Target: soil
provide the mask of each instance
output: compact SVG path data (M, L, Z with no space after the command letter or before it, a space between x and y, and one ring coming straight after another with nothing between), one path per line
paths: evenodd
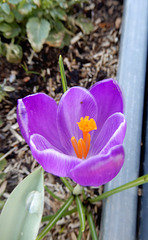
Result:
M20 133L16 118L16 111L17 99L22 98L30 94L38 92L43 92L54 98L58 103L63 93L59 69L58 60L60 54L62 55L68 84L68 88L78 85L88 88L98 81L108 78L116 78L118 63L119 45L120 39L123 5L122 1L114 0L95 0L88 4L83 6L83 11L92 21L94 25L94 31L88 35L84 35L80 30L73 38L70 45L62 50L45 45L41 52L37 54L32 51L30 46L27 41L22 44L24 55L21 64L9 64L4 57L0 57L0 83L3 85L7 95L0 104L0 153L4 154L1 158L6 158L7 162L4 172L6 175L0 186L0 193L1 199L5 201L9 196L12 191L20 181L34 170L38 166L36 162L33 158L30 150ZM77 239L80 225L77 212L72 214L73 215L62 218L44 239L52 240L53 239L64 239L73 240ZM57 195L64 199L68 197L69 193L68 189L61 183L60 179L48 173L45 173L45 184ZM44 215L49 215L55 213L59 208L61 203L53 199L47 192L45 196ZM97 233L99 236L99 230L101 215L101 202L91 206L94 219L97 226ZM87 195L97 195L101 193L102 187L97 189L89 188L85 189ZM86 229L83 235L82 239L91 239L90 232L87 224ZM31 73L24 70L22 64L27 67L28 71L32 71L37 73ZM42 227L46 224L42 222Z

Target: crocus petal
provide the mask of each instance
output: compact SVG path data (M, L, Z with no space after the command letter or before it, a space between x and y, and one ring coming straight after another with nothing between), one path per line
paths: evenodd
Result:
M44 169L46 171L55 175L62 177L67 177L67 172L68 172L78 164L82 161L76 157L73 157L66 155L59 151L55 148L42 136L38 134L35 134L31 136L30 141L30 146L32 153L34 157L37 161Z
M111 79L107 79L96 83L91 89L90 87L90 92L94 97L98 106L98 110L97 127L97 132L99 132L107 118L116 112L120 112L123 113L123 99L121 91L115 80ZM97 133L95 131L95 137Z
M91 118L97 119L97 106L95 100L91 94L86 89L79 87L74 87L70 89L69 89L62 97L59 104L57 117L57 121L60 138L62 144L67 151L67 153L74 156L75 155L71 142L71 137L74 135L77 141L81 136L82 138L82 133L79 129L77 122L79 122L81 117L89 116Z
M104 124L100 132L95 140L95 142L92 142L92 148L88 156L89 158L89 155L95 155L99 153L100 152L103 154L105 154L114 146L122 144L125 136L126 128L126 123L124 115L121 113L115 113L108 118Z
M124 160L124 152L123 147L124 146L120 145L110 149L110 150L107 155L103 155L99 154L88 159L83 161L82 163L78 165L73 169L69 172L68 176L72 179L77 183L83 186L99 186L104 184L108 182L114 178L117 175L121 168L123 164Z
M17 114L17 118L21 132L27 143L30 145L29 140L31 135L35 133L37 133L43 136L53 145L60 148L60 144L58 134L56 123L56 119L57 109L58 107L55 101L50 97L45 94L41 93L37 93L39 94L30 95L22 99L18 99Z

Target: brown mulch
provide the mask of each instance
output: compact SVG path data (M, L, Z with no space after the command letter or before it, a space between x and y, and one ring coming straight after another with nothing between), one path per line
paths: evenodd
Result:
M52 48L46 45L40 53L34 53L31 49L29 44L25 42L23 44L24 55L22 63L17 65L8 63L4 57L0 57L0 83L3 84L8 95L0 104L0 153L7 159L8 163L4 171L6 174L6 179L0 184L0 191L1 199L6 200L16 185L37 167L37 163L32 156L28 146L25 142L19 130L16 118L16 109L17 99L22 98L30 94L38 92L43 92L51 96L58 102L63 93L62 90L58 61L59 55L62 54L68 83L68 88L73 86L78 85L88 88L96 82L106 78L116 78L118 64L119 44L121 29L121 25L123 6L122 1L114 0L93 0L90 5L85 5L83 10L87 17L91 19L94 25L94 31L89 35L84 35L80 30L73 38L69 47L65 47L61 49ZM73 213L71 216L67 216L61 219L57 224L44 239L52 240L53 239L64 239L73 240L77 239L80 224L77 213ZM60 179L48 173L45 173L45 184L57 195L64 199L68 198L69 192L60 181ZM61 203L46 194L45 199L45 204L44 215L54 214L59 208ZM98 226L97 231L99 236L99 230L101 211L101 202L96 205L91 206L95 221ZM102 188L97 189L87 188L86 194L94 196L102 191ZM91 239L88 225L86 225L86 230L83 234L83 239L87 240ZM40 74L31 74L25 72L21 64L28 66L28 71L34 71Z

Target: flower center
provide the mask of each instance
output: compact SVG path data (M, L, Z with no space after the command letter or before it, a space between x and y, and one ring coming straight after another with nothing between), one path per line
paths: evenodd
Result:
M71 139L72 145L77 156L77 157L82 159L83 158L85 159L89 151L90 147L91 136L90 136L89 132L93 130L96 130L97 128L95 120L93 118L89 119L89 116L85 116L85 118L81 117L80 120L81 121L76 123L78 124L80 130L83 132L83 138L84 139L80 138L77 143L77 141L74 136Z

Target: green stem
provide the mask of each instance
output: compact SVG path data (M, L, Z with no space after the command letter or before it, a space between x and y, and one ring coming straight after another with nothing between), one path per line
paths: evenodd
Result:
M82 234L81 227L80 227L78 236L77 240L81 240L82 236Z
M73 188L70 184L66 179L67 178L61 177L60 178L64 184L69 190L72 194L73 191Z
M62 215L65 216L73 214L73 213L77 212L77 207L74 208L70 210L65 212L66 213Z
M94 203L98 201L102 200L112 195L125 190L130 188L138 186L148 182L148 174L146 175L145 175L136 179L137 180L134 180L121 186L106 192L94 198L90 199L88 199L90 203Z
M64 204L57 212L52 218L51 220L45 227L37 237L36 240L41 240L51 229L56 223L63 215L64 213L69 207L72 203L74 199L74 197L72 194L69 198Z
M86 200L87 198L84 188L82 190L83 199Z
M25 63L20 65L22 66L22 67L25 71L27 75L32 74L38 74L39 75L41 73L33 71L29 71L26 64Z
M66 77L65 73L64 68L62 57L60 54L59 59L59 64L61 76L63 90L64 94L67 90L67 84Z
M68 211L66 211L63 215L63 217L68 215L72 215L70 214L77 212L77 208L76 207ZM43 222L51 220L52 217L56 215L54 214L55 215L50 215L42 217L42 220L41 221Z
M78 195L76 195L76 201L78 213L79 213L80 223L81 232L84 232L85 228L85 210L83 205Z
M50 221L53 216L55 216L55 214L51 215L44 216L42 217L41 222L43 222Z
M87 218L91 233L92 240L98 240L97 233L96 234L96 229L93 219L91 212L88 212L87 210Z
M44 186L45 189L51 196L59 201L65 201L59 197L52 192L47 186Z

